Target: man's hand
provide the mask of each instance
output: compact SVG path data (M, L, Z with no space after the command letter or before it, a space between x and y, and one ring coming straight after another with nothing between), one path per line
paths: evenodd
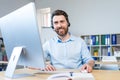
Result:
M50 64L47 64L45 68L45 69L42 70L49 71L56 71L56 68Z
M89 73L92 72L92 67L90 65L86 64L84 64L81 68L80 70L81 72L85 70Z
M45 68L45 69L38 68L28 67L27 68L31 69L36 70L49 71L56 71L56 68L53 66L49 64L47 64Z
M90 60L89 62L85 64L81 67L80 71L82 71L86 70L88 73L92 72L94 64L95 64L94 60Z

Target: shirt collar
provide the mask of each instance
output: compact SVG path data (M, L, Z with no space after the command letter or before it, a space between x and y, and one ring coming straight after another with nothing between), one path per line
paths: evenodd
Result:
M74 41L75 40L74 36L70 34L70 38L64 42L65 43L65 42ZM62 39L59 39L57 36L56 38L56 40L58 43L64 43L60 40Z

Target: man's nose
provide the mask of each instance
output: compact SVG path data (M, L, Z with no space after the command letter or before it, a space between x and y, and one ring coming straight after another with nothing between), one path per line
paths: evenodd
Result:
M58 27L62 27L61 23L58 23Z

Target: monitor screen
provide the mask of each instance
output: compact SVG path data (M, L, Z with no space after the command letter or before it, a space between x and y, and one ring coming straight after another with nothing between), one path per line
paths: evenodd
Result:
M35 4L32 2L20 8L5 16L1 18L0 19L0 24L2 36L4 40L5 48L7 55L9 61L10 59L10 57L12 53L14 48L19 47L23 47L25 52L25 54L21 54L20 56L17 64L19 65L28 66L39 68L44 68L45 66L44 57L43 52L42 45L40 37L40 34L37 22L36 11ZM14 54L18 54L17 52Z

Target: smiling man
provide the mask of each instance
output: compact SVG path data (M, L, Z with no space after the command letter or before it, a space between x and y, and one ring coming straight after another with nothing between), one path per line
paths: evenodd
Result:
M46 42L43 46L44 51L46 60L48 57L50 61L50 64L46 65L46 66L45 70L50 71L54 71L58 68L73 69L80 69L82 72L82 70L86 70L88 72L92 72L93 66L94 66L94 62L93 58L92 58L90 53L85 42L84 41L84 40L79 37L73 36L69 31L70 23L68 18L68 14L65 11L61 10L55 10L52 14L51 18L51 22L52 28L57 34L58 35L48 41L46 41Z

